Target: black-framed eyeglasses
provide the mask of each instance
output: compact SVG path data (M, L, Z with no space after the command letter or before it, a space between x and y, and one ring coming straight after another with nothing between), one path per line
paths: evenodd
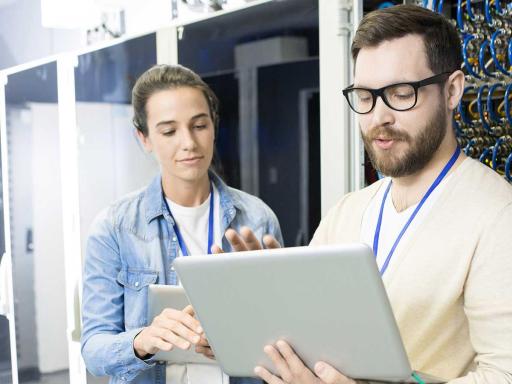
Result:
M377 97L380 96L386 105L390 108L397 111L406 111L412 109L416 105L418 98L418 89L427 85L445 82L452 72L444 72L428 78L414 82L405 82L393 84L377 89L366 88L349 86L342 91L350 106L353 111L359 114L366 114L371 112L376 105Z

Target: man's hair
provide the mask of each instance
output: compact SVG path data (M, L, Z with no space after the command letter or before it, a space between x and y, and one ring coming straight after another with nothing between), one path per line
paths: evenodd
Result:
M200 90L203 94L208 104L210 113L216 132L218 127L218 111L219 105L217 97L206 83L196 73L189 69L179 65L156 65L149 69L140 76L133 87L132 94L132 103L134 111L133 123L137 130L141 132L144 136L148 136L147 116L146 105L149 98L156 92L169 89L174 89L182 87L191 87Z
M352 56L355 64L358 55L361 49L369 47L375 47L383 42L403 37L407 35L414 34L421 36L423 40L428 64L433 73L452 72L461 68L462 58L460 41L457 31L447 18L440 14L415 5L398 5L396 6L370 12L363 18L356 32L352 45Z

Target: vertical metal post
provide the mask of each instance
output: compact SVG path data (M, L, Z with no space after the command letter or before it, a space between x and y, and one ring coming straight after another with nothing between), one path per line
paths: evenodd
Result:
M58 102L61 168L63 220L66 288L67 328L70 384L86 384L86 369L80 352L81 314L82 258L80 230L79 188L78 173L78 140L76 116L75 83L74 71L78 61L76 55L64 55L57 60Z
M8 144L6 111L6 102L5 87L7 84L7 75L0 74L0 138L2 162L3 211L4 217L5 251L4 257L6 258L8 279L9 312L8 316L9 324L12 376L12 384L18 384L18 365L16 335L13 286L14 284L13 277L10 223L10 200L8 176L9 174L8 151Z
M350 55L350 42L352 27L352 0L319 0L320 56L320 96L321 106L320 110L321 120L321 196L322 216L345 194L351 190L351 167L350 136L351 124L349 108L343 100L342 89L347 86L351 78Z

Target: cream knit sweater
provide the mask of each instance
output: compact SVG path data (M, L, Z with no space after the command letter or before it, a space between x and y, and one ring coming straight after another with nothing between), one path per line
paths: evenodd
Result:
M383 277L384 283L413 369L446 379L451 384L497 384L512 383L512 187L503 178L473 159L466 159L453 173L432 209L393 258ZM378 191L381 181L362 190L345 195L329 212L319 225L311 244L318 245L360 241L360 232L363 215L372 198Z

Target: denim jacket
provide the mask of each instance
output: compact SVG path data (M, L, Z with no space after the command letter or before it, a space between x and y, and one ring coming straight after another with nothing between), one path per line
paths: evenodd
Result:
M147 288L149 284L163 284L176 285L177 279L171 264L177 255L179 246L173 229L172 220L164 206L160 174L147 188L129 195L114 203L97 217L92 226L87 244L83 280L82 328L81 349L87 368L92 374L112 376L109 383L165 384L165 363L150 360L141 360L134 354L133 339L152 320L147 318ZM277 218L270 208L258 198L227 186L218 176L210 171L210 177L219 191L220 201L220 217L222 234L228 228L239 230L241 226L250 226L260 240L265 234L272 234L282 245L282 236ZM259 380L247 378L230 378L230 383L260 383ZM222 244L223 250L232 250L229 242L223 237Z

